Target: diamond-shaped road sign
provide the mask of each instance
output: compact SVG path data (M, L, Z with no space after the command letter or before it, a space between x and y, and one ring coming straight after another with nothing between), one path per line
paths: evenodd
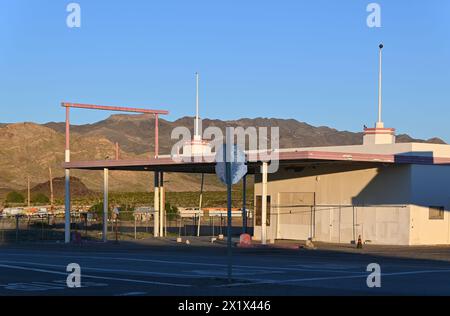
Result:
M246 163L245 153L239 149L237 145L235 145L230 149L232 150L231 157L231 184L236 184L247 174L248 170ZM224 158L224 151L226 151L226 145L224 145L220 148L219 148L216 154L216 165L215 170L218 177L222 183L227 184L226 175L226 162Z

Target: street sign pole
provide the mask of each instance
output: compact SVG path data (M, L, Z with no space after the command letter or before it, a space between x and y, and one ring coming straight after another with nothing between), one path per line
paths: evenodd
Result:
M223 155L225 164L225 170L227 190L227 260L227 267L228 283L232 283L232 235L231 231L232 221L232 213L231 209L232 205L232 174L231 165L233 156L232 155L232 151L233 147L232 142L231 133L227 132L225 148Z
M245 153L233 144L234 138L234 134L227 129L226 144L220 148L216 154L216 174L222 183L226 184L227 188L227 219L228 217L227 226L227 268L228 282L232 283L232 185L237 183L247 174L248 170L246 164L246 160ZM222 226L222 220L221 222L221 228Z
M228 216L227 233L227 245L228 267L228 282L231 283L232 281L232 234L231 230L232 226L232 198L231 194L232 190L231 173L231 162L226 161L227 187L227 208L228 208L227 212Z

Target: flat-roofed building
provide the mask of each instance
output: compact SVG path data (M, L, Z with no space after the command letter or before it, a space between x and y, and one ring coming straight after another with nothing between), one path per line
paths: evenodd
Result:
M283 239L306 240L310 238L318 241L342 243L356 242L361 235L362 241L378 244L413 245L450 244L450 192L448 186L450 175L450 145L420 143L375 143L373 135L374 129L365 129L364 145L290 149L280 150L280 168L276 173L268 174L267 191L267 216L266 227L268 240ZM260 239L261 233L262 178L259 173L255 175L255 239ZM291 155L292 160L282 159Z

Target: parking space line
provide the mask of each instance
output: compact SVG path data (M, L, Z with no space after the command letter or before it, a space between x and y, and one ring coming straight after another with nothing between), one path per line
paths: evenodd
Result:
M183 284L169 283L153 281L149 281L132 279L124 278L120 278L101 276L89 275L83 274L83 277L88 278L108 280L119 281L124 282L137 283L157 285L161 285L177 287L191 287L191 285ZM23 270L45 273L64 275L68 275L67 273L50 270L18 266L2 264L0 264L0 267L12 269Z
M154 276L161 276L179 278L204 278L204 276L197 274L186 274L176 273L158 272L137 270L119 269L98 268L92 267L87 267L83 265L81 270L86 270L100 272L109 272L130 273L134 273L139 275ZM0 263L9 264L31 265L38 266L48 267L65 268L65 265L59 265L33 262L13 261L7 260L0 260Z
M363 273L359 275L335 276L319 277L307 278L303 278L283 280L261 279L245 279L248 281L255 281L253 282L247 283L243 282L213 286L218 288L222 287L245 286L257 285L262 284L284 284L305 282L312 281L324 281L333 280L348 279L363 278L367 278L368 274L367 273ZM426 270L410 271L400 272L382 273L380 277L391 276L395 276L412 275L419 274L442 273L450 273L449 269L444 270Z
M129 293L125 293L114 295L117 296L142 296L147 294L147 292L127 292Z
M193 262L183 261L174 261L154 259L132 258L114 257L102 256L104 257L94 256L86 256L62 255L58 255L58 258L76 258L80 260L86 259L105 260L117 260L137 262L147 262L180 265L204 266L213 267L221 267L226 268L227 265L223 264L215 263ZM304 272L319 272L342 273L351 273L358 274L362 272L358 271L346 271L330 269L317 269L311 268L305 269L285 267L270 267L264 266L242 265L233 265L233 267L238 268L244 268L265 270L272 271L281 271ZM48 257L53 258L56 256L43 255L39 255L39 257Z

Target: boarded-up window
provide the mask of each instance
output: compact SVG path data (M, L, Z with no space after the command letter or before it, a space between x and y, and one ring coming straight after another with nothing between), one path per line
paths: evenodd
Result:
M261 226L262 224L262 196L258 195L256 197L255 210L255 214L256 226ZM269 226L270 226L270 219L271 201L271 197L269 196L267 196L267 212L266 225Z
M444 220L444 207L434 206L430 206L429 209L429 219L432 220Z

